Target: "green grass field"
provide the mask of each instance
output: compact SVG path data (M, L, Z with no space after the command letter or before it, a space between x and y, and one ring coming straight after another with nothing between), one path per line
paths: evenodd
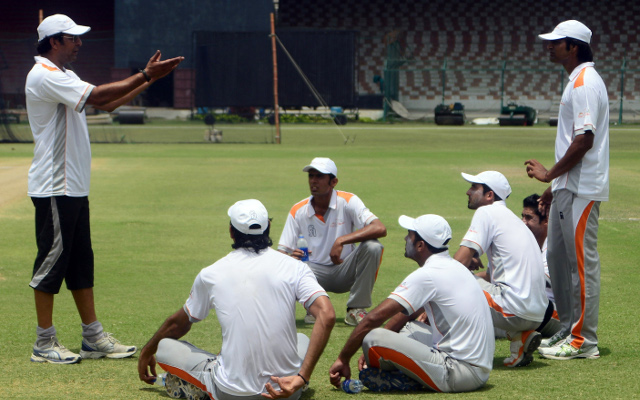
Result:
M273 218L272 239L277 242L290 206L308 195L306 176L301 170L315 155L334 158L339 168L339 189L356 193L387 227L384 258L374 292L374 305L383 300L417 265L403 257L405 231L396 223L399 215L441 214L453 228L452 252L468 227L473 212L466 207L468 185L460 176L460 172L476 173L493 168L505 174L514 190L507 204L519 215L522 198L534 192L541 193L545 186L526 177L523 162L535 157L549 167L553 163L555 129L543 126L525 128L441 127L409 124L381 125L350 124L341 129L351 140L345 145L340 133L330 126L284 125L283 144L94 144L91 193L92 235L96 261L96 297L98 317L106 328L124 343L142 346L168 315L182 306L197 272L231 250L226 209L238 199L260 198ZM417 398L427 396L454 398L640 398L639 279L640 205L638 198L640 183L640 127L628 126L611 128L611 200L601 206L599 244L602 266L602 284L599 331L601 358L597 360L549 361L537 357L529 367L513 370L502 367L502 359L509 354L506 340L497 341L493 372L487 385L477 392L462 394L374 394L365 390L359 397L365 399ZM32 290L28 287L35 251L33 207L26 193L26 173L32 156L33 144L0 144L0 358L4 372L0 376L0 398L93 399L167 399L161 388L145 385L137 379L137 356L123 360L86 360L77 365L44 365L29 362L36 326ZM348 294L331 294L338 318L328 346L311 379L312 386L302 399L328 399L349 397L328 384L328 370L352 329L342 322ZM54 319L61 342L74 351L80 351L80 322L70 294L64 288L56 298ZM220 331L214 317L193 326L186 339L207 350L219 351ZM220 126L226 134L235 131L260 143L272 135L271 127L263 125ZM204 126L174 123L158 125L163 135L181 135L191 131L201 140ZM106 130L116 137L136 135L135 128L111 126ZM311 328L302 323L304 310L298 306L298 329L310 335ZM139 127L146 132L156 132L154 123Z

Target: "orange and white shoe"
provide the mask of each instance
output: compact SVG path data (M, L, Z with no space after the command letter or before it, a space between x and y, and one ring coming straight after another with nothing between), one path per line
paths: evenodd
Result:
M510 348L511 356L503 360L504 365L508 367L521 367L529 365L533 360L533 353L540 345L542 338L539 332L533 330L516 333L516 335L506 335L511 341Z

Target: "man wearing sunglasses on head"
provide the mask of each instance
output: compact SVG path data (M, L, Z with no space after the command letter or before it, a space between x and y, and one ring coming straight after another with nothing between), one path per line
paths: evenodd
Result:
M94 262L90 234L89 203L88 199L91 161L90 142L84 109L87 104L101 110L111 111L128 102L154 82L170 73L185 58L179 57L161 61L160 50L153 55L143 70L121 81L95 86L80 79L67 65L75 61L82 45L81 35L90 31L91 27L79 25L65 15L57 14L45 18L38 27L38 41L34 67L28 74L25 87L27 111L35 144L33 161L29 171L28 194L35 205L36 234L38 250L30 286L34 291L37 320L37 335L30 361L66 364L78 363L83 358L122 358L132 356L137 350L135 346L124 346L110 334L105 332L95 313L93 290L94 282ZM59 292L63 279L73 296L82 324L82 344L80 355L70 351L58 342L52 316L55 293Z

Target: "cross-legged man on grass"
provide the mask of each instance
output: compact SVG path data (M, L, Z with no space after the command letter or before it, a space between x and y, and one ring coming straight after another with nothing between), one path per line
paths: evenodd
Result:
M488 306L481 289L467 269L448 254L448 243L451 238L451 230L446 220L438 215L428 214L415 219L405 216L399 217L399 224L408 231L405 240L405 257L415 260L419 268L413 272L379 305L371 311L353 331L330 370L330 382L339 388L341 378L351 379L350 360L361 346L364 354L359 360L360 378L365 386L374 391L400 390L404 391L425 389L440 392L463 392L477 389L485 384L492 368L495 343L493 326ZM426 312L428 325L415 319ZM378 328L388 320L384 328Z
M334 190L338 182L336 164L329 158L318 157L313 159L310 165L304 167L303 171L308 173L308 180L311 196L295 204L289 212L277 249L299 260L304 254L296 245L299 235L305 236L309 247L309 259L307 263L323 288L329 292L340 293L350 292L345 320L348 325L356 326L366 314L365 309L372 305L371 295L382 257L383 247L377 239L386 236L386 229L383 223L367 208L359 197L351 193ZM306 316L304 322L313 323L313 316Z
M507 338L511 341L510 348L511 355L502 361L506 367L515 367L526 366L532 362L534 352L540 344L541 336L536 330L543 321L548 305L545 289L544 272L540 250L533 234L520 219L507 206L505 201L511 193L511 188L505 176L496 171L485 171L475 176L462 173L462 177L472 185L467 192L469 209L475 210L470 226L462 241L454 258L471 270L476 270L482 267L479 257L486 252L488 260L487 270L476 274L476 279L483 291L489 306L494 327L505 330Z
M37 29L39 38L34 66L27 76L25 91L28 116L35 144L33 161L29 172L28 193L35 207L36 235L38 249L30 285L34 290L37 319L37 336L30 361L69 364L78 362L83 358L122 358L132 356L137 350L135 346L124 346L110 334L105 332L95 313L93 289L94 281L94 261L90 233L89 203L88 199L91 161L91 150L84 109L87 104L99 109L111 111L129 101L156 80L168 74L182 61L182 57L161 61L159 51L152 57L144 70L122 81L96 86L83 81L67 66L75 61L82 45L81 36L89 31L90 27L75 24L68 16L57 14L44 19ZM72 293L82 324L82 345L80 354L75 354L59 343L53 321L54 295L58 293L63 281Z
M139 378L152 385L156 378L156 361L168 374L166 380L167 393L173 398L204 399L208 397L218 400L238 399L251 400L286 397L298 399L304 387L308 384L315 366L325 347L335 322L335 312L328 297L307 265L270 248L270 222L266 208L257 200L243 200L236 203L227 210L230 218L229 231L234 251L200 272L194 282L189 297L183 307L168 318L141 351L138 367ZM222 348L219 354L210 353L179 339L188 333L192 325L206 318L214 309L222 332ZM301 303L316 320L310 338L296 331L295 302Z
M595 69L590 44L592 31L579 21L569 20L558 24L552 32L538 36L545 41L550 60L563 66L570 78L561 98L555 147L555 164L548 170L534 158L525 162L528 176L552 185L541 195L540 208L549 219L548 256L549 271L561 327L557 334L541 343L540 354L546 358L560 360L579 358L599 358L597 331L599 308L600 280L600 261L597 247L598 223L600 203L609 199L609 103L606 85Z

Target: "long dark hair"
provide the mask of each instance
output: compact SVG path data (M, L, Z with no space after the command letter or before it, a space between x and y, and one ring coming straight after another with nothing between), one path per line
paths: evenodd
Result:
M267 248L272 246L273 242L269 236L270 230L270 224L262 235L252 235L244 234L238 230L231 224L231 228L233 232L234 242L231 246L234 249L245 248L256 253L258 253L263 250ZM255 229L260 227L256 224ZM250 228L254 228L253 224Z

